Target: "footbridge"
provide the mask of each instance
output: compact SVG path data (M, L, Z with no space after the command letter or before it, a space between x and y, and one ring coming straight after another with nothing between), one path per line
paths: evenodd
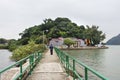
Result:
M75 58L66 53L62 51L57 48L54 48L54 50L53 55L50 55L49 49L46 53L36 52L21 60L13 64L2 70L0 70L0 80L109 80L109 79L105 77L101 74L94 70L89 67Z

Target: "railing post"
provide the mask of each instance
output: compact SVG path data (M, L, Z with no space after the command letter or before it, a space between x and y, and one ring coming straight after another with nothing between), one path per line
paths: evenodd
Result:
M33 67L34 65L35 54L33 52L33 57L32 62L33 60Z
M62 62L63 55L62 52L59 51L59 54L61 62Z
M20 75L22 72L22 62L20 62Z
M62 52L59 51L59 53L58 51L61 63L63 63L63 56Z
M85 80L88 80L88 71L86 67L85 68Z
M73 80L75 80L75 60L73 58Z
M66 67L67 69L68 57L68 56L66 56Z
M69 77L69 58L66 54L66 68L67 70L66 71L68 74Z
M69 75L69 55L68 57L68 77Z
M33 71L34 63L34 55L33 53L31 58L32 66L32 70L30 71Z
M22 79L22 70L23 72L22 67L22 60L20 63L20 76L21 74L20 79Z
M61 61L61 54L58 50L58 55Z
M29 58L30 70L30 75L32 71L32 56L31 54Z

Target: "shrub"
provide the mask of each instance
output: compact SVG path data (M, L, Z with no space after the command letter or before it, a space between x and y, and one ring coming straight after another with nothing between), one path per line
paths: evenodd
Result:
M20 60L20 59L24 58L29 55L37 51L44 51L46 49L45 46L45 45L36 44L32 41L33 42L29 42L29 44L22 46L21 46L14 50L11 58L16 61Z
M76 42L71 39L71 38L67 38L64 40L64 44L68 46L69 49L71 45L75 43Z
M8 45L0 44L0 49L8 49Z
M11 40L9 40L8 43L8 49L11 51L15 50L18 46L17 43L17 41L13 39Z

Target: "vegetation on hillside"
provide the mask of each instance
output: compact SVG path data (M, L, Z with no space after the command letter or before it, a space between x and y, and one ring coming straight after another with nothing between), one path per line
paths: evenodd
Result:
M0 49L8 49L8 44L7 46L8 41L6 39L2 38L0 38Z
M24 45L28 44L28 41L32 40L36 42L34 43L42 43L43 30L45 35L46 35L46 39L49 40L52 38L64 37L62 38L72 37L79 38L84 40L85 39L89 39L91 43L92 44L89 44L93 46L98 44L105 39L105 35L102 31L98 30L99 27L94 25L90 27L90 26L87 25L87 26L82 25L78 26L77 24L72 22L72 21L67 18L61 18L59 17L54 20L50 19L45 19L43 23L39 25L36 25L27 29L25 29L21 34L20 32L21 39L17 40L20 42L18 43Z

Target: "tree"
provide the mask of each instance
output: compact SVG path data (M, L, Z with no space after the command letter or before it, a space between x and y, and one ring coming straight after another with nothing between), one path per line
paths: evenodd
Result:
M4 44L7 43L7 40L3 38L0 38L0 44Z
M8 41L8 47L10 51L16 50L15 49L19 46L17 44L17 40L13 39L12 39Z
M90 40L90 45L94 46L99 44L99 43L105 39L105 34L103 34L103 32L98 30L99 27L94 25L91 27L90 28L87 24L87 28L84 32L85 35L84 35L86 39Z
M103 34L103 32L97 29L100 27L94 25L91 27L87 25L86 27L83 25L78 26L77 24L72 22L70 19L66 18L63 18L59 17L57 18L54 20L53 20L49 18L50 19L45 19L42 24L38 25L36 25L27 29L25 29L21 34L20 32L21 37L22 38L18 40L18 44L19 43L23 45L29 44L27 43L31 40L35 41L35 43L42 43L42 38L39 36L43 36L43 31L47 30L49 31L44 33L44 34L48 39L53 38L63 37L64 38L70 37L79 38L85 40L83 39L87 39L92 43L89 45L93 45L93 46L98 44L103 40L105 39L105 34Z
M64 44L68 46L69 49L71 45L75 43L71 38L67 38L64 40Z

